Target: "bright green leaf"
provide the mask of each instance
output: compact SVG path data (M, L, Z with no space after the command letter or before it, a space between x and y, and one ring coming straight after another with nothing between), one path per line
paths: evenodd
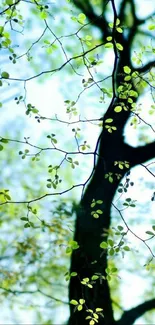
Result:
M12 5L14 1L12 0L6 0L6 4L8 5Z
M120 43L116 43L116 46L118 50L123 51L123 47Z
M74 305L78 305L78 302L76 300L72 299L70 302L70 304Z
M148 29L151 30L155 30L155 24L152 24L148 26Z
M79 299L80 304L84 304L85 302L85 300L83 299Z
M97 219L99 218L99 215L96 213L95 214L94 212L93 217Z
M111 118L109 118L105 120L105 123L112 123L113 121L113 119Z
M99 214L103 214L103 211L99 209L95 211Z
M100 243L100 248L107 249L108 248L108 244L107 243L103 241L103 242Z
M123 33L123 32L122 28L118 27L116 28L117 32L122 33Z
M114 109L115 112L118 113L122 111L122 106L116 106Z
M104 310L101 308L96 308L96 312L100 312Z
M104 46L106 48L113 48L113 43L109 42L110 43L105 43Z
M130 74L131 73L131 69L127 66L124 66L123 69L126 74Z
M78 16L78 20L81 24L85 24L84 23L86 19L86 15L84 13L80 13Z
M40 18L43 19L47 19L48 15L46 11L42 11L41 13L40 11Z

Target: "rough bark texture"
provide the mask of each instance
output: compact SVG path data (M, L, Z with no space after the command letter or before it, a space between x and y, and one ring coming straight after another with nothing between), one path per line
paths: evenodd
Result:
M80 247L78 250L73 251L71 263L71 272L76 271L79 276L71 278L69 299L79 300L81 298L85 299L85 303L88 308L94 310L99 307L103 309L104 318L99 317L97 325L132 325L137 318L147 311L155 307L155 301L151 300L124 313L119 321L115 321L112 308L109 285L106 279L102 282L96 281L92 289L80 284L81 280L86 277L91 278L94 274L99 273L104 276L107 265L107 255L106 250L100 249L100 243L104 240L106 241L107 234L106 229L109 229L111 221L111 206L113 198L118 186L120 179L115 178L112 184L105 178L105 174L111 172L115 174L119 173L123 179L127 169L120 170L114 163L116 161L125 161L129 162L130 168L153 158L155 151L155 143L150 144L139 148L133 148L124 143L123 133L125 125L130 115L130 109L127 111L122 110L119 114L114 112L114 107L119 104L120 100L115 89L122 83L124 73L123 66L130 66L133 70L131 59L131 54L132 44L139 27L144 22L136 17L136 9L134 1L129 1L123 0L118 8L116 8L117 1L108 1L114 16L114 22L118 16L123 25L126 20L126 5L132 16L132 23L126 35L122 34L112 35L117 41L123 45L125 51L119 52L114 48L115 54L114 68L112 77L113 89L113 97L110 105L103 119L103 129L98 141L99 145L97 152L98 158L92 177L81 201L77 214L75 233L74 237ZM74 4L84 12L93 25L97 26L102 33L103 41L109 35L108 24L106 20L106 9L107 2L103 1L103 15L98 18L89 1L82 1L74 0ZM68 325L83 325L88 324L88 320L85 320L86 314L85 310L78 312L74 312L75 306L71 306L71 315ZM99 208L104 212L98 220L91 215L91 204L93 199L103 201ZM112 133L108 133L104 126L106 118L113 118L117 131ZM152 62L146 65L142 70L145 71L152 66ZM126 99L123 99L124 104L130 106Z

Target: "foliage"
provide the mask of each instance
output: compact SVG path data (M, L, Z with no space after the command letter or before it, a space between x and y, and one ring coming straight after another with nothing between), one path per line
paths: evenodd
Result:
M152 291L155 253L154 249L155 227L152 214L155 195L153 188L154 162L146 162L154 157L154 128L153 121L155 110L155 81L154 58L155 50L154 39L155 21L152 3L149 14L143 18L138 11L138 1L104 1L99 0L81 1L61 0L56 3L45 0L4 0L0 6L0 49L3 57L0 73L0 84L2 95L0 106L5 125L0 136L1 168L2 173L0 193L1 273L1 304L6 304L6 310L12 311L9 319L4 315L4 324L13 321L21 322L21 318L28 317L27 322L45 324L64 323L68 316L67 307L71 306L69 324L111 325L132 324L147 311L150 311L141 320L154 321L151 311L155 306L154 297ZM145 294L146 302L138 298L135 302L136 307L124 300L125 293L121 297L120 292L126 292L125 273L132 282L132 276L149 277L148 284L144 285L143 295ZM69 282L70 294L69 301L67 297L67 286ZM145 1L141 1L142 11L146 9ZM144 195L136 194L138 186ZM59 89L59 94L54 95L55 88ZM68 265L71 257L71 267ZM128 312L123 311L131 307Z

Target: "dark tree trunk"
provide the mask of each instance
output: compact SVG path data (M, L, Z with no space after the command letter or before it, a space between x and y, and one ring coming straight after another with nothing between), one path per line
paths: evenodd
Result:
M108 233L106 231L110 226L110 211L113 197L120 181L116 177L114 182L110 183L105 177L105 174L109 172L121 174L117 166L114 166L114 161L129 161L128 146L122 142L124 140L117 140L117 147L115 141L116 137L111 136L110 143L106 137L104 131L101 137L98 162L91 181L85 193L78 211L76 224L75 239L81 247L79 249L74 251L72 257L71 272L75 271L78 273L78 277L72 277L70 284L70 300L72 299L79 300L81 297L85 299L87 308L94 310L97 308L103 308L104 318L101 317L98 324L107 325L111 325L115 324L113 316L112 305L109 287L107 280L97 280L92 289L85 286L81 285L81 280L86 277L91 278L95 274L101 274L102 276L106 276L105 271L107 264L107 252L100 248L100 244L103 240L106 241ZM87 320L85 322L85 312L78 312L74 313L74 307L71 307L71 317L69 325L89 324ZM91 204L93 199L97 200L101 200L104 202L99 207L104 213L96 220L91 214L92 209ZM127 170L122 170L121 179Z
M124 50L118 53L114 47L115 55L114 68L112 77L113 89L113 97L110 105L103 119L103 129L98 141L99 145L98 151L93 154L99 156L90 181L82 199L77 214L74 239L79 243L79 249L73 251L71 262L71 272L76 271L79 276L71 277L70 286L69 299L73 300L85 299L85 308L81 311L75 311L75 306L71 305L70 310L70 317L68 325L87 325L90 323L85 319L89 314L84 310L89 309L95 311L95 308L103 308L104 319L101 315L98 320L98 325L117 325L127 324L132 325L135 320L137 309L133 312L125 313L119 322L115 321L113 313L109 285L107 280L98 280L93 283L93 289L81 284L83 278L90 278L95 274L99 274L105 277L107 264L107 251L100 248L100 243L107 240L108 234L107 230L109 229L111 222L111 207L113 198L120 181L129 170L131 168L137 164L152 158L155 147L154 143L143 147L133 148L124 143L123 133L125 125L130 115L130 108L126 98L121 100L128 109L127 111L122 110L119 114L114 111L114 106L121 104L116 90L119 85L121 85L124 79L124 66L129 66L134 70L131 63L131 51L133 39L141 22L136 18L135 11L136 7L134 1L130 1L131 6L130 10L133 20L133 24L130 29L127 37L122 34L113 35L117 41L123 45ZM108 35L108 24L105 13L102 18L97 17L88 1L84 2L75 0L73 1L102 32L104 41ZM103 201L101 205L97 207L103 211L99 218L95 219L91 214L92 210L91 206L92 200L99 200ZM112 118L117 129L114 133L108 133L105 127L105 119ZM118 10L121 23L125 22L125 8L129 1L123 0ZM116 161L127 161L130 167L121 169L113 163ZM116 22L117 14L115 6L115 1L110 1L111 3L114 16ZM104 176L110 172L114 175L113 184ZM121 174L119 180L117 174ZM135 89L133 84L131 89Z

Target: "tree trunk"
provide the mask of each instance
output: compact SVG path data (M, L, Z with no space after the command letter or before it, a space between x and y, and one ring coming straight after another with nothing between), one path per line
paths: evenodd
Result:
M107 240L108 230L110 226L111 217L110 216L110 211L113 197L120 181L115 175L114 178L114 182L110 183L105 174L111 173L115 174L119 173L121 179L127 170L126 169L119 171L117 166L114 166L114 161L128 161L128 146L124 144L121 140L117 139L119 146L117 146L112 135L109 143L106 138L106 133L102 132L100 143L99 157L98 162L91 181L81 201L81 204L77 213L76 228L74 240L78 242L80 248L74 251L72 255L71 272L76 271L79 275L76 277L72 277L70 283L70 300L74 299L78 301L80 298L85 300L86 308L94 310L97 308L103 308L104 318L100 317L98 324L107 325L114 325L115 323L113 316L111 297L108 283L106 279L99 279L92 284L93 289L81 284L82 278L89 278L91 281L91 277L97 273L106 278L107 256L107 251L100 248L100 243ZM69 325L73 325L88 324L88 320L85 320L85 316L90 315L84 311L74 312L75 306L71 306L71 315ZM95 209L99 209L104 212L96 220L90 212ZM91 206L92 200L98 200L102 201L102 204L96 205L94 209Z
M85 300L82 311L78 311L76 306L71 305L70 310L70 317L68 325L89 325L89 320L85 318L91 314L87 309L91 309L94 313L96 308L103 308L104 319L100 314L96 324L100 325L131 324L135 321L136 315L140 315L139 309L142 312L141 306L123 314L122 318L118 322L114 320L108 280L101 277L106 277L107 257L107 251L100 248L100 243L107 240L108 232L111 222L111 207L113 198L120 181L124 176L133 166L153 158L155 147L155 142L142 147L134 148L124 143L123 133L126 123L129 119L132 107L128 99L128 95L122 98L117 89L121 85L128 85L124 80L124 66L131 67L131 72L135 71L131 59L132 44L139 27L145 20L140 21L136 16L136 6L133 0L130 1L122 0L117 14L114 0L110 1L114 17L114 25L116 24L116 20L119 16L120 22L120 26L124 24L126 17L126 6L130 4L131 26L128 30L127 34L119 33L118 34L114 26L111 34L113 39L114 51L115 56L112 77L113 96L111 102L103 119L103 128L100 136L98 140L99 146L94 154L98 159L97 163L94 167L93 174L86 190L80 204L77 215L74 240L77 241L80 247L72 252L71 267L70 271L79 274L75 277L71 277L70 284L69 297L70 301L73 299L79 302L79 298ZM102 39L107 42L106 38L109 34L108 22L106 20L106 6L103 1L103 16L97 16L89 1L74 0L75 5L81 9L86 15L93 25L99 28L102 34ZM117 131L109 133L105 127L107 119L111 118ZM138 69L139 73L146 72L151 66L151 62ZM98 218L94 218L92 210L99 209L103 211ZM93 200L100 200L103 204L97 204L93 209L91 205ZM118 161L128 163L122 169L118 168ZM124 106L120 113L115 112L115 107L118 105ZM100 275L100 279L95 280L93 284L90 279L96 274ZM114 182L110 183L107 177L108 173L112 173ZM92 289L87 284L89 283L80 283L85 278L89 278ZM116 47L116 43L123 45L123 51L118 51ZM130 79L130 89L135 90L134 80ZM146 308L149 308L149 302ZM154 302L150 306L151 309ZM136 102L136 97L133 102Z

